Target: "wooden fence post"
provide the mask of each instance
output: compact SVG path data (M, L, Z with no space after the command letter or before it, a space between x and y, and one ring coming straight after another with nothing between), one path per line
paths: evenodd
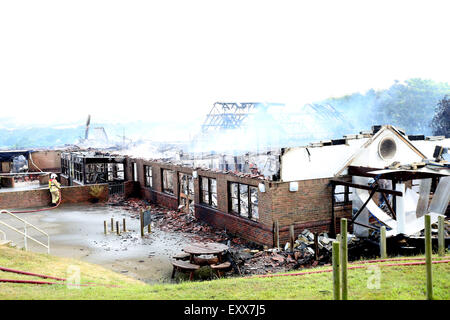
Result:
M432 253L431 230L431 217L428 213L425 216L425 244L426 266L426 282L427 282L426 286L427 290L426 291L428 301L433 299L432 275Z
M126 220L127 219L123 218L123 232L126 232Z
M105 219L104 224L104 233L106 236L107 232L107 224Z
M279 248L279 223L277 219L275 222L274 220L274 246L276 246L276 248Z
M340 241L341 247L340 245L341 250L340 255L341 261L340 265L341 269L342 288L342 292L341 294L342 300L347 300L348 296L347 277L347 269L348 255L347 232L347 219L342 217L341 222L341 243Z
M442 215L441 214L438 218L438 255L440 256L444 256L445 252L445 241L444 232L445 234L444 227L444 216Z
M334 300L340 300L340 282L339 257L340 244L338 241L334 241L332 245L332 254L333 274L333 290Z
M386 240L386 227L384 226L382 226L380 230L380 255L382 259L386 259L387 257Z
M143 217L143 211L141 208L140 213L140 225L141 237L144 237L144 231L143 222L144 224Z
M119 221L116 221L116 229L117 235L120 235L119 225Z
M111 231L113 234L114 230L114 220L115 219L111 218Z

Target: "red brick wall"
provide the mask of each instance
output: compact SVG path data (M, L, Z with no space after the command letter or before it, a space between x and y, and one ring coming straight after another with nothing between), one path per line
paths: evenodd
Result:
M29 171L39 171L40 168L43 171L61 172L61 152L57 150L48 150L46 151L36 151L31 154L32 159L35 165L29 159Z
M213 209L213 208L201 205L195 205L195 215L201 220L220 229L225 229L232 234L237 235L247 240L264 245L272 246L273 242L273 232L271 228L267 227L262 224L239 216Z
M217 192L218 204L216 209L200 204L200 179L194 179L195 201L195 214L199 219L219 228L225 228L230 232L250 241L271 246L273 245L273 229L274 221L278 220L280 228L280 243L289 240L289 226L293 223L296 236L306 228L313 232L329 232L332 226L331 205L331 189L328 185L329 179L319 179L299 181L299 190L295 192L289 192L289 182L272 182L213 171L197 169L198 176L215 178L217 182ZM141 196L157 204L173 209L178 208L178 173L192 174L195 169L156 161L148 161L140 159L130 159L127 168L127 175L131 178L131 163L136 162ZM258 192L259 221L255 222L230 213L228 193L228 182L237 182L255 186L263 182L267 188L265 193ZM174 196L162 192L162 184L161 169L175 170L174 182ZM150 165L153 169L153 188L145 187L144 165ZM351 217L351 207L344 210L338 208L336 212L337 227L339 227L339 217Z
M41 189L37 190L31 190L12 192L0 192L0 208L3 209L20 208L43 207L47 207L51 202L51 196L48 189ZM70 203L86 203L91 201L93 197L90 193L92 185L87 186L83 186L63 187L61 190L61 195L62 197L61 204ZM100 184L103 188L102 192L99 199L100 202L105 202L108 198L108 184Z

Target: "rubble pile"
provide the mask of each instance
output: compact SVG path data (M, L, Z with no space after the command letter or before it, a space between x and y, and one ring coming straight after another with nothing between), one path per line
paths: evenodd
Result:
M196 219L192 213L186 213L180 210L175 211L151 204L144 200L133 198L124 199L123 196L113 195L106 204L113 206L120 206L129 211L132 218L139 219L139 214L140 210L150 210L153 225L163 231L179 232L188 233L193 241L208 242L220 242L229 244L230 247L247 247L252 246L244 240L230 235L224 230L217 230L208 225L207 224Z

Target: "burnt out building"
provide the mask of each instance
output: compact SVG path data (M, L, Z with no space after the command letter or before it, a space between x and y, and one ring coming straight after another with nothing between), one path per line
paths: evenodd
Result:
M74 185L83 185L105 183L120 183L125 181L125 157L94 151L79 151L77 152L65 152L61 153L61 181L63 185L71 186Z
M256 243L270 246L274 244L274 224L278 226L280 243L288 241L292 225L296 236L305 229L315 232L328 232L334 234L339 232L339 220L346 216L351 222L352 231L364 236L370 228L375 228L372 224L374 217L386 224L391 235L403 232L406 227L414 229L414 225L400 225L397 217L411 214L405 208L414 186L420 184L421 179L428 178L438 182L439 178L450 175L449 169L445 168L435 173L422 173L402 179L402 174L394 172L378 174L372 172L387 168L394 163L408 164L419 163L431 158L436 145L449 145L450 139L443 137L426 137L410 140L405 133L391 126L380 126L359 134L345 136L341 139L312 143L307 146L288 148L260 154L237 156L214 155L197 159L186 155L173 162L159 160L128 158L126 162L125 175L134 181L134 189L139 196L159 205L176 210L180 208L194 214L200 220ZM372 204L378 205L376 194L384 193L398 216L378 212ZM391 182L391 186L371 191L371 180L381 177ZM358 213L356 220L353 213Z

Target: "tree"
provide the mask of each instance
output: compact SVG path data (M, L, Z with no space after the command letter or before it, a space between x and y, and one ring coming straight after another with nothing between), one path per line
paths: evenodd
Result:
M436 109L431 125L434 135L442 135L450 138L450 96L447 95L437 104Z

